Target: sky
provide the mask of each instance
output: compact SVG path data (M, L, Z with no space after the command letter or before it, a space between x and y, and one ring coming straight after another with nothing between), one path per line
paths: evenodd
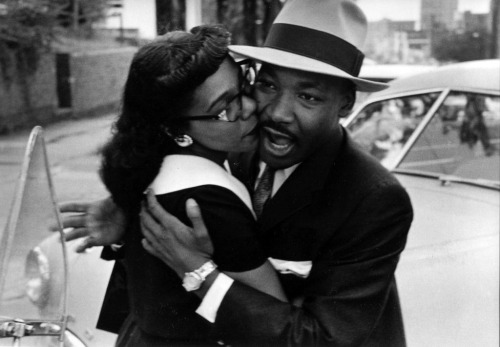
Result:
M385 18L395 20L413 20L418 21L420 17L420 0L357 0L357 4L363 9L369 21L377 21ZM458 5L458 11L463 12L468 10L474 13L485 13L489 12L490 0L459 0Z

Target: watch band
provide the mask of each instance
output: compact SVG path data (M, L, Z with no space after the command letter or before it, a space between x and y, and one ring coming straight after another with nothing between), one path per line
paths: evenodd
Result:
M214 271L217 267L217 265L211 260L204 264L199 268L193 271L195 273L200 276L203 281L205 280L208 275Z
M182 286L189 292L199 289L205 280L207 276L215 270L217 266L214 262L210 260L204 264L199 268L191 272L185 273L183 280Z

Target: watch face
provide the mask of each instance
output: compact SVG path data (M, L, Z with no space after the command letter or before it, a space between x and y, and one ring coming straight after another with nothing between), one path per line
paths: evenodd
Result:
M199 289L201 286L202 280L193 276L192 274L188 273L187 273L184 278L183 281L183 286L187 291L191 291Z

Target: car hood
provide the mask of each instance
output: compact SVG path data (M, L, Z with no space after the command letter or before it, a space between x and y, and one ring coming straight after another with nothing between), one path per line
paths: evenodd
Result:
M499 210L500 202L500 194L498 190L485 188L459 183L452 183L444 185L437 179L404 175L396 175L408 192L412 201L414 212L414 220L409 235L407 249L426 247L441 244L491 237L499 234L500 218Z

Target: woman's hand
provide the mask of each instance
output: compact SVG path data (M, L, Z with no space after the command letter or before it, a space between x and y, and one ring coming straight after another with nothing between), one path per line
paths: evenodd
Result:
M120 242L125 233L126 219L122 210L113 202L111 198L108 198L93 202L69 202L59 204L59 209L61 213L72 213L72 215L64 215L62 221L63 228L74 228L64 234L67 241L84 238L83 242L75 250L80 253L94 246L102 246L111 245Z
M159 258L178 273L181 278L185 272L190 272L199 267L212 258L213 252L213 246L205 225L203 221L199 207L194 200L188 199L186 203L186 212L193 224L193 228L188 227L172 215L163 209L156 199L154 192L148 190L146 203L142 208L140 216L141 222L141 229L144 236L143 245L146 250L151 254Z

